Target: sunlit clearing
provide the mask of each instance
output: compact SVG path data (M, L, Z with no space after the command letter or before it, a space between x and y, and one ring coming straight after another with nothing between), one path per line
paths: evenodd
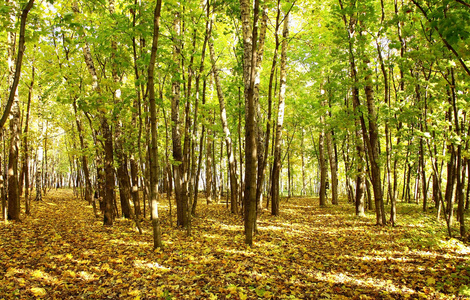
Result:
M134 261L134 265L136 268L147 269L159 269L165 271L170 271L170 268L165 267L156 262L147 262L140 260L136 260Z

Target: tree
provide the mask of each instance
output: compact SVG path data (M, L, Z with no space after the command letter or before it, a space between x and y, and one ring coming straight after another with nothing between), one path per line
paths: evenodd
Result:
M150 61L148 69L148 85L150 110L151 138L151 148L150 159L151 166L150 189L150 197L152 212L152 222L153 234L154 248L161 248L162 246L160 223L158 212L158 204L157 200L158 195L157 160L157 139L156 100L154 82L154 73L157 50L158 50L158 45L160 25L160 21L162 1L161 0L157 0L154 12L153 27L153 36Z

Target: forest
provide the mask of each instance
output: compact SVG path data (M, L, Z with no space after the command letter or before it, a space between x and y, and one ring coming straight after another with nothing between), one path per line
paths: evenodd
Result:
M189 0L185 1L165 0L0 0L0 195L2 209L0 231L0 299L443 299L470 297L470 235L468 231L470 199L470 73L470 0Z

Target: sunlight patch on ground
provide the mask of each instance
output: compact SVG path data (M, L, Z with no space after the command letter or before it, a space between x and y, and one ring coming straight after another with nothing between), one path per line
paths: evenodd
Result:
M227 253L235 254L240 255L248 256L252 257L256 255L251 251L247 250L249 249L244 250L228 249L224 249L223 251Z
M441 248L453 250L456 253L464 255L469 255L470 253L470 246L467 246L460 241L456 239L452 239L448 240L441 240L439 241L439 245Z
M317 280L328 282L332 284L353 285L366 288L374 288L378 290L382 290L387 293L400 293L415 294L416 291L405 286L398 286L394 284L390 279L386 281L379 278L365 277L358 277L344 273L329 273L325 274L321 273L315 273L314 276Z
M165 271L170 271L171 269L162 265L156 262L148 262L141 260L134 260L134 267L142 269L157 269Z
M237 225L231 225L225 224L221 224L221 229L232 231L237 231L241 229L241 227Z
M272 225L267 225L269 226L260 226L259 229L262 230L267 230L278 231L285 230L287 229L283 226L284 227Z
M60 284L62 280L60 280L54 276L53 276L48 273L41 270L36 269L36 270L29 269L25 269L9 268L5 274L5 278L11 278L16 281L21 285L25 283L26 279L21 277L25 276L31 278L29 279L37 280L41 280L47 282L45 283L54 284Z
M364 261L369 262L376 262L393 261L402 263L405 262L411 262L415 260L413 259L403 257L399 257L397 258L393 257L373 256L367 256L363 255L361 256L356 256L355 259Z
M85 271L82 271L78 273L78 277L83 280L88 282L91 281L97 280L99 278L96 275L96 274L89 273Z
M146 246L150 243L147 242L133 241L125 241L121 239L111 239L110 242L113 243L120 245L124 245L141 246Z

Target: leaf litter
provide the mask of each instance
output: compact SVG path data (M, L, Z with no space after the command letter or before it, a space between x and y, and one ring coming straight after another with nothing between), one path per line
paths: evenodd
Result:
M117 219L113 227L103 227L101 218L94 218L91 207L81 200L74 198L70 190L51 191L42 202L33 202L33 214L19 223L1 223L0 228L0 299L271 299L447 299L468 297L470 293L470 248L456 240L440 240L425 227L403 225L395 228L371 226L374 217L355 218L350 204L320 208L316 198L293 198L282 202L280 217L271 216L267 210L260 213L254 247L244 245L243 222L240 216L232 215L223 204L199 204L197 217L192 220L193 235L187 238L186 231L169 226L167 205L160 202L164 248L153 250L150 220L143 221L144 233L140 236L130 220Z

